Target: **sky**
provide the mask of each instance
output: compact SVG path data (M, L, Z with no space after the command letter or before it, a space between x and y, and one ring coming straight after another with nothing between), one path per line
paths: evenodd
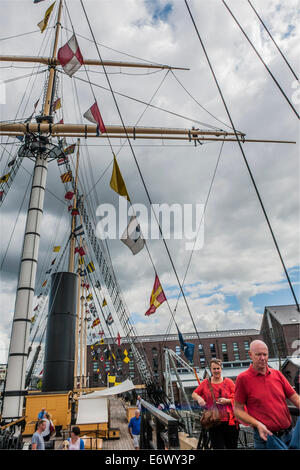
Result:
M224 144L207 206L204 221L204 245L193 254L183 288L198 331L260 327L265 305L286 305L294 303L277 253L238 145L234 142ZM298 298L299 293L299 129L296 116L220 1L189 0L189 3L236 128L245 132L248 139L291 140L297 144L245 143L243 147ZM210 126L226 129L229 120L184 3L180 0L88 0L84 2L103 59L135 61L139 58L147 61L190 68L188 71L156 72L146 69L107 68L113 90L145 101L166 109ZM134 151L153 204L205 204L221 148L220 142L195 146L191 143L148 141L133 142ZM6 362L14 307L18 271L29 195L28 184L33 166L32 161L25 161L1 209L1 260L0 363ZM139 335L167 332L171 316L166 301L151 317L145 317L154 281L155 274L146 249L135 256L118 240L109 240L108 244L115 273ZM52 1L46 0L34 6L32 0L2 0L0 7L1 52L6 55L49 55L53 28L42 34L35 27ZM42 228L36 288L37 295L51 260L51 246L64 244L69 230L69 220L64 201L64 188L60 181L57 166L53 161L49 166L45 212ZM91 139L83 150L80 165L82 187L95 220L97 203L118 204L118 197L110 188L112 152L106 141ZM299 93L293 76L246 0L228 0L228 4L257 48L290 100L297 106ZM267 0L253 3L294 70L299 73L299 31L295 28L300 15L298 1ZM34 104L43 92L45 74L8 83L6 87L6 104L0 104L0 121L30 116ZM154 127L191 128L195 122L116 96L125 124ZM94 101L89 84L69 79L61 75L57 96L61 96L63 117L65 122L82 122L82 115ZM132 202L150 206L129 146L122 147L115 139L112 144ZM171 310L175 308L179 287L162 240L148 240L148 246ZM83 56L97 59L97 54L91 36L78 0L68 0L67 4ZM184 278L191 252L185 249L185 240L170 239L167 243L180 280ZM93 87L105 124L121 124L111 95L101 88ZM31 64L2 62L0 72L1 81L31 73ZM176 319L183 334L195 331L185 304L181 297L176 312ZM9 158L19 148L11 142L3 148L6 139L1 137L1 175ZM108 87L103 70L94 67L88 72L91 82ZM70 23L63 13L60 46L70 37ZM78 71L75 76L86 79L85 71ZM33 31L38 31L18 38L4 39ZM122 332L116 318L113 330ZM94 192L88 193L99 178Z

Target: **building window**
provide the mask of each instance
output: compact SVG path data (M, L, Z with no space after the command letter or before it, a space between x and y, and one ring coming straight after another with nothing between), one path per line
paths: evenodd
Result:
M244 345L245 351L249 351L250 347L249 341L244 341Z
M180 346L176 346L175 349L176 354L179 355L181 354L181 350Z
M228 362L228 354L227 353L223 353L223 362Z
M215 358L216 356L216 352L215 345L216 344L212 343L210 345L210 350L212 358Z
M234 352L234 358L235 362L236 360L240 360L240 357L239 352Z
M223 353L227 353L227 344L226 343L222 343L221 346L222 351Z
M239 343L234 342L233 345L233 351L239 351L238 344Z

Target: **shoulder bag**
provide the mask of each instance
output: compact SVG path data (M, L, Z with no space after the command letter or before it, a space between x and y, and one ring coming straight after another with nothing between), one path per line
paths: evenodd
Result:
M210 410L205 410L202 415L200 421L202 427L206 429L217 426L221 424L221 420L219 411L217 407L216 402L215 396L212 388L210 379L207 379L210 390L213 400L213 406Z

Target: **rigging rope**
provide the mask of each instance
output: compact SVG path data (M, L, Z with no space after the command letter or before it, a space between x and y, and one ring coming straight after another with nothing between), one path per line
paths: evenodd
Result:
M128 99L144 105L148 105L150 107L167 113L175 116L206 127L213 130L221 131L224 130L217 127L197 120L174 112L160 107L155 105L149 104L146 102L142 100L128 96L128 95L115 91L113 91L114 94ZM94 86L102 89L106 91L111 92L111 90L110 89L93 82L88 82L90 81L74 76L73 75L73 79L81 81L87 83L91 84L90 83ZM57 70L59 73L67 75L66 73L60 70Z
M188 311L200 343L199 335L192 315L185 295L184 293L172 258L168 247L166 241L163 236L162 230L156 215L152 207L152 203L151 198L144 179L133 148L125 126L123 118L118 104L108 76L107 76L105 67L103 64L103 68L105 72L107 81L118 113L132 153L135 162L149 202L154 215L167 253L174 273L181 291ZM89 21L85 8L83 4L83 0L80 0L87 22L97 50L100 61L103 62L99 49L96 43L94 34Z
M208 55L192 13L186 0L184 0L185 3L193 24L197 35L206 58L223 103L227 114L230 121L235 134L236 138L238 144L248 171L263 212L271 234L274 243L283 267L285 273L293 296L297 307L298 312L300 313L300 308L288 273L273 231L260 195L251 170L249 165L245 154L243 149L230 113L228 108L224 97Z
M224 144L224 142L223 141L220 150L215 167L212 178L208 193L206 199L202 216L199 225L195 239L194 245L190 255L188 263L186 269L183 281L182 282L182 286L184 286L185 282L194 252L195 247L202 224L206 211L207 206L212 189L213 185L216 175L220 160ZM167 329L166 336L164 343L165 345L167 338L167 336L170 332L172 325L172 318ZM179 292L174 310L174 317L177 310L178 303L181 295L181 293ZM205 352L204 355L205 357Z
M278 45L275 41L267 27L259 15L254 7L250 1L251 0L247 0L249 4L253 10L263 26L274 44L284 60L292 73L297 81L299 81L298 77L291 66L287 60L285 56L281 50Z
M270 70L253 44L236 18L224 0L221 0L227 9L238 26L255 52L269 73L273 80L284 97L288 103L291 108L299 119L300 117L298 113L293 105L274 76Z

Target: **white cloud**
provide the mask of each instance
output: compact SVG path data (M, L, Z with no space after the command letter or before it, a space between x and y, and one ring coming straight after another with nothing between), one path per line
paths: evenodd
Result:
M188 302L199 331L220 328L259 327L262 312L254 309L252 297L258 294L283 291L283 271L239 150L237 145L228 143L224 147L205 218L205 243L203 249L194 253L187 279ZM175 73L191 95L219 119L228 123L228 118L183 2L178 1L154 3L162 9L171 2L172 10L166 21L153 21L153 11L144 0L90 1L85 3L97 41L115 49L156 62L190 67L190 71L179 71ZM249 138L298 140L298 126L295 116L220 1L200 2L194 0L189 2L236 127L245 132ZM299 149L298 145L270 144L243 144L246 154L288 268L299 265ZM173 146L141 147L142 141L136 141L135 153L154 203L204 203L220 148L219 143L200 146ZM167 305L163 304L155 315L145 321L144 313L148 307L154 279L153 269L145 250L134 258L125 246L116 241L109 243L114 267L130 311L141 315L135 326L140 334L166 331L170 317ZM228 2L290 99L294 91L292 87L293 77L246 2ZM293 67L297 69L299 49L299 32L294 28L289 35L289 25L297 25L297 1L292 0L279 9L276 0L267 0L258 10ZM28 1L1 1L1 38L34 30L41 18L47 2L35 5ZM170 73L152 103L215 126L226 128L194 103ZM119 76L117 69L108 69L113 89L149 102L165 74L138 75L145 71L124 68ZM8 319L14 303L13 295L24 227L18 227L2 277L7 280L1 289L5 306L1 312L0 338L2 351L7 350L9 329ZM89 86L76 81L81 115L76 104L76 91L69 78L59 75L63 88L63 106L65 121L80 122L82 113L89 107L93 99ZM63 225L58 222L63 206L48 193L46 214L41 243L41 266L45 263L56 227L61 226L58 238L63 239L68 223L67 214ZM84 186L90 188L112 159L109 147L97 147L99 140L92 139L90 149L91 168L85 152L79 165L85 176ZM131 152L126 146L118 155L119 164L133 202L148 203ZM150 241L149 246L161 281L165 289L178 286L162 243ZM37 55L45 35L36 34L1 42L2 53ZM1 120L14 118L27 83L27 79L7 85L7 106L0 105ZM191 122L148 108L140 124L152 126L191 127ZM8 231L3 236L2 246L4 250L15 219L16 206L20 205L24 186L19 175L18 183L4 206ZM110 94L94 86L105 123L119 124L119 118ZM190 253L184 250L184 241L167 241L180 279L184 276ZM116 96L124 119L130 126L137 121L145 107ZM97 186L97 194L90 203L95 211L96 201L115 203L116 198L109 186L110 168ZM67 1L76 32L84 36L91 37L78 1ZM24 115L30 115L34 103L42 91L42 79L39 75L35 82L30 81L21 111L25 109L29 91L32 90ZM59 181L56 167L49 165L48 188L62 200L64 191ZM194 330L182 298L177 309L178 320L184 332ZM78 38L84 57L97 58L97 52L91 42ZM138 60L101 47L101 53L105 59ZM1 69L1 80L28 72L28 69ZM92 81L107 87L104 75L89 72ZM226 296L237 296L239 308L230 305ZM45 41L43 55L50 51L50 42ZM171 298L169 307L174 308L177 298ZM118 151L120 143L113 140L114 150ZM62 44L66 38L66 30L62 31ZM77 77L86 78L85 73L77 72ZM26 168L33 168L28 161Z

